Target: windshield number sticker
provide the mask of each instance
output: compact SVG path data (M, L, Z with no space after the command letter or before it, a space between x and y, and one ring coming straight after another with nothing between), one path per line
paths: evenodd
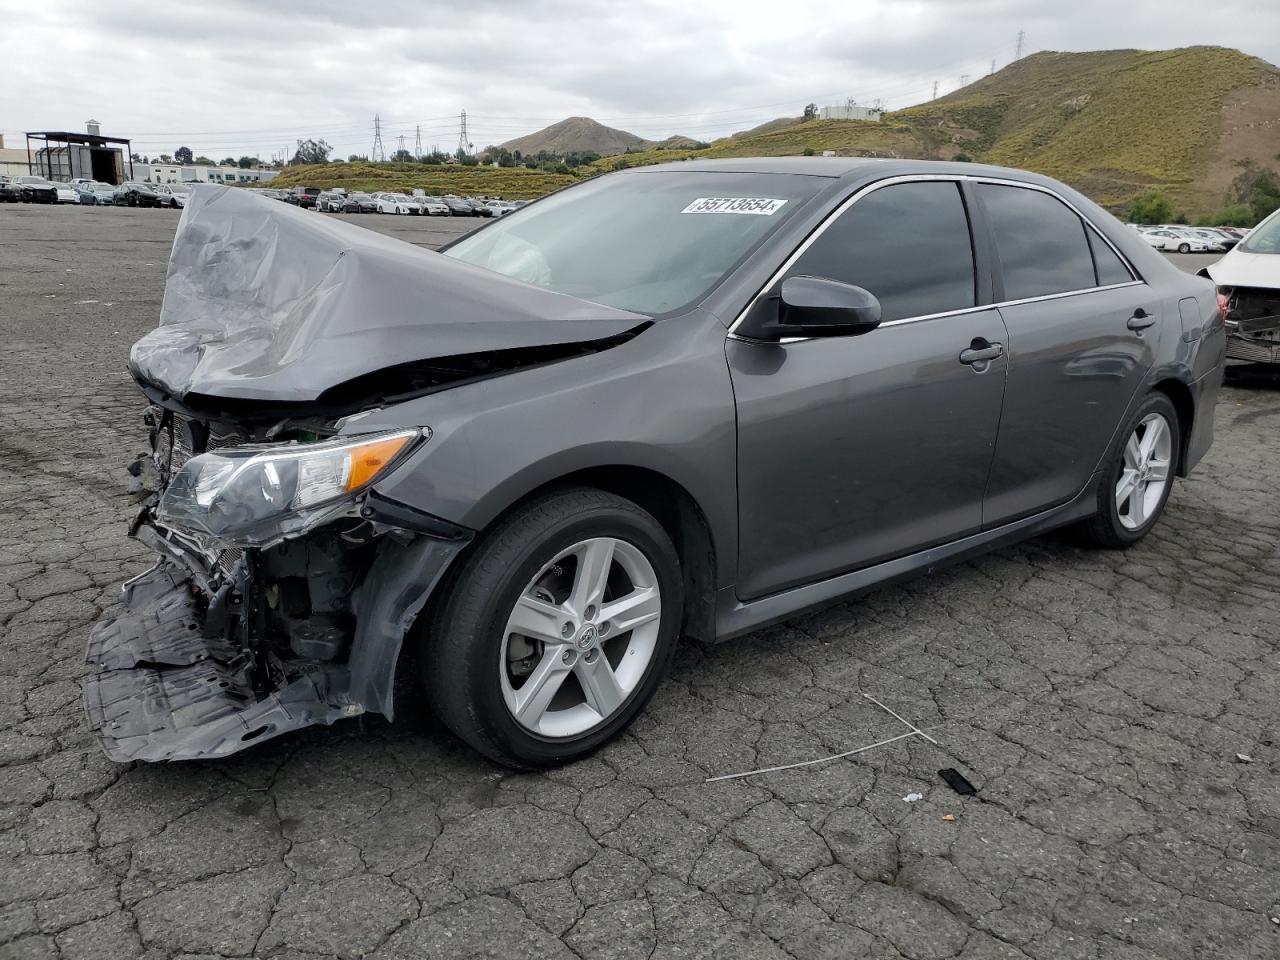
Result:
M681 211L682 214L712 214L716 213L733 214L759 215L772 216L788 201L781 199L730 197L726 198L712 198L697 198Z

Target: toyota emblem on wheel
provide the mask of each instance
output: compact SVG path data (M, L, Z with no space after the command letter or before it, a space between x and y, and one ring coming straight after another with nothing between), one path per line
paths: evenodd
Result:
M578 647L585 650L593 644L596 638L596 629L594 625L587 625L582 631L578 640Z

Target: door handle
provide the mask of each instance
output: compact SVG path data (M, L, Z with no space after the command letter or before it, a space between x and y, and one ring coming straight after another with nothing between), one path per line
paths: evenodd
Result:
M1139 307L1129 319L1126 324L1129 329L1136 332L1147 328L1155 324L1156 319L1145 311L1143 308Z
M959 355L959 361L967 365L982 364L1000 357L1003 353L1003 345L999 343L991 343L984 338L975 338L968 349L963 350Z

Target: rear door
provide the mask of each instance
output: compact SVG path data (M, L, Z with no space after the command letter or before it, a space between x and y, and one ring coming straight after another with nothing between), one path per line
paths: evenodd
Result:
M1122 415L1154 361L1162 302L1097 231L1057 195L1035 187L983 182L975 188L990 226L996 257L996 294L1008 333L1009 364L1003 414L984 512L984 527L998 525L1069 500L1082 490L1102 457Z
M1004 325L990 302L985 243L975 253L963 195L956 181L925 180L885 185L859 197L805 246L750 310L777 311L777 290L786 276L816 276L864 286L882 301L882 326L865 335L771 343L729 338L727 352L738 414L739 597L749 599L873 564L980 530L983 494L997 434L1005 378Z

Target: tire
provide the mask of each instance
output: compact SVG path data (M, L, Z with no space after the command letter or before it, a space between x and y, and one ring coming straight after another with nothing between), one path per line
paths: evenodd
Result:
M1171 492L1181 445L1181 425L1174 405L1165 394L1157 391L1150 393L1126 423L1109 453L1107 462L1097 494L1097 512L1081 524L1080 530L1088 544L1107 549L1123 549L1132 546L1148 534L1161 517ZM1155 447L1147 462L1148 476L1163 477L1163 486L1156 491L1150 491L1151 480L1140 484L1141 489L1122 502L1120 484L1127 474L1143 477L1142 468L1132 469L1133 455L1128 449L1131 439L1142 447L1138 434L1145 440L1157 417L1167 434L1160 440L1157 427ZM1136 505L1139 516L1132 515ZM1141 497L1141 505L1132 497Z
M588 755L623 730L654 694L675 650L683 607L680 562L668 534L650 514L628 500L591 488L570 488L535 499L502 518L470 549L455 573L437 588L441 598L427 619L420 657L425 691L438 717L465 742L494 761L518 769L540 769ZM598 606L575 603L579 572L594 566L578 559L607 544L608 556L598 568L608 570L606 591L598 594ZM526 606L552 613L544 642L511 631L512 621ZM622 631L600 614L629 603L647 621ZM599 703L610 703L609 710L597 710L581 678L604 675L609 682L592 681ZM540 677L548 678L544 701L525 689ZM517 720L516 703L524 695L524 720Z
M1186 243L1182 243L1177 248L1179 253L1184 254L1188 254L1190 251L1190 246Z

